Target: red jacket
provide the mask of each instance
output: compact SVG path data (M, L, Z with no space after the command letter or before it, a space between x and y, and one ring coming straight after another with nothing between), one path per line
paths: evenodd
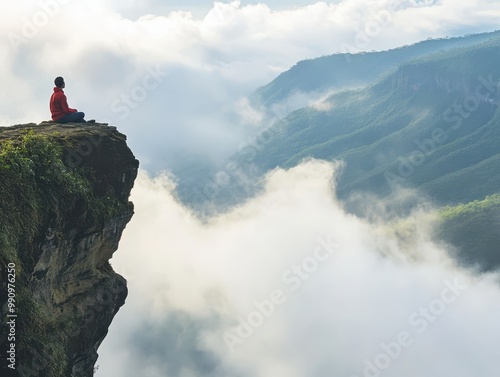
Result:
M52 116L52 120L56 121L62 117L66 114L77 112L76 109L69 108L67 103L67 99L62 88L55 87L52 95L50 99L50 109Z

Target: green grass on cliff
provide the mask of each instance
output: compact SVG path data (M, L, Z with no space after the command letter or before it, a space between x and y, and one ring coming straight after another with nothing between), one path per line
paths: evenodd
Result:
M40 230L59 220L63 215L77 212L77 216L65 216L75 222L102 220L118 212L122 205L110 197L98 197L94 195L92 183L94 176L93 170L85 167L69 168L63 162L63 145L59 135L48 136L37 134L32 130L22 133L18 140L9 140L0 144L0 261L20 262L18 252L28 249L24 243L34 239Z
M42 347L51 347L51 360L45 360L47 366L45 372L47 376L62 376L67 366L67 358L54 337L53 329L57 325L51 317L45 313L33 298L28 284L29 272L33 266L35 257L32 255L39 230L43 225L49 207L53 205L59 192L75 193L88 191L88 184L79 175L73 174L65 168L61 160L62 148L46 136L36 135L33 131L29 131L16 140L10 140L1 144L0 149L0 221L0 260L3 264L16 263L16 307L18 314L18 343L19 357L28 357L32 349L36 350Z

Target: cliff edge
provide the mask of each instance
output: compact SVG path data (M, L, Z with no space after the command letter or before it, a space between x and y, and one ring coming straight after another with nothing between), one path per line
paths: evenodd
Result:
M126 280L114 272L109 262L118 245L122 232L133 214L133 205L128 199L136 177L139 164L127 145L125 136L106 124L60 124L45 122L38 125L30 124L0 128L0 298L2 323L0 341L0 376L88 377L93 375L99 346L106 335L112 319L124 302L127 295Z

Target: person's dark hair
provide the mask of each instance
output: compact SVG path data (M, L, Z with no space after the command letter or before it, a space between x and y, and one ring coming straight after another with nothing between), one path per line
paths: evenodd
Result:
M54 81L56 87L61 88L64 84L64 79L61 77L57 77Z

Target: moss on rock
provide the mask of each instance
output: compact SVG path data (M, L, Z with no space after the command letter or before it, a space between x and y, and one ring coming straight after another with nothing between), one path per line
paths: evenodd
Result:
M108 261L117 247L121 233L132 215L134 209L128 199L137 171L138 163L126 145L124 135L118 133L114 127L98 124L92 126L47 123L40 125L24 125L0 129L0 261L2 266L16 264L16 311L18 315L16 327L17 369L18 375L50 376L91 376L97 355L96 351L105 334L113 316L123 303L126 293L124 280L111 269ZM105 287L111 286L114 281L122 289L115 291L111 304L90 320L84 316L98 301L96 294ZM6 275L4 268L0 269L2 318L6 318ZM78 307L84 301L86 306ZM2 350L6 347L2 340ZM3 325L2 332L8 329Z

